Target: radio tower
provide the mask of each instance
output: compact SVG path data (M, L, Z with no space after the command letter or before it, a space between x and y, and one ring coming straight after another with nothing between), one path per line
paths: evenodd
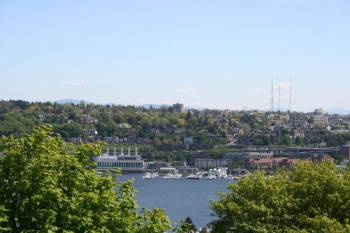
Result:
M282 111L281 110L281 85L279 81L278 86L278 112Z
M289 84L289 95L290 93L289 98L289 112L291 112L292 102L292 80L290 77Z
M274 81L272 78L271 83L271 111L274 112Z

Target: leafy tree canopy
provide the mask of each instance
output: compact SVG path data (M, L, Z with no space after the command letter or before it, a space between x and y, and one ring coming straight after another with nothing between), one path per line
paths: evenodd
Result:
M75 146L66 143L58 136L52 133L50 126L42 126L34 129L32 133L16 139L9 137L3 137L0 143L3 154L0 160L0 230L7 228L12 232L95 232L138 233L160 233L170 228L170 222L163 211L158 209L150 210L143 210L142 214L138 213L132 182L116 183L111 176L98 176L95 170L87 169L88 159L99 150L98 146L89 146L85 145Z
M191 218L189 217L186 218L182 221L180 223L176 229L175 228L175 233L193 233L197 232L197 230Z
M266 233L289 233L293 232L320 233L336 232L341 233L350 232L350 227L349 223L350 215L350 170L341 171L336 168L334 164L328 163L300 163L296 168L290 171L282 171L273 177L269 177L260 172L255 173L247 177L240 180L237 185L229 185L230 192L226 194L221 193L219 201L212 202L212 207L218 219L212 223L213 228L213 232Z

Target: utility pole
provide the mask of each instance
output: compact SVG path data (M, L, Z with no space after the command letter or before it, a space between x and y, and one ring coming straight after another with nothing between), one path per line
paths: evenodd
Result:
M289 98L289 112L291 112L292 102L292 78L290 78L289 83L289 95L290 93Z
M272 78L271 83L271 111L274 112L274 81Z
M282 84L278 83L278 112L280 112L281 108L281 85Z

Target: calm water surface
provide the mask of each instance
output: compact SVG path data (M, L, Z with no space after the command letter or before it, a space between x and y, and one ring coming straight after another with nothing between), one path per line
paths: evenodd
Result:
M215 194L218 192L223 192L227 191L227 184L235 181L220 179L214 180L202 179L198 180L178 179L164 179L159 177L154 179L145 180L141 179L143 174L126 174L118 177L118 181L124 181L131 178L134 178L134 186L137 191L136 195L139 205L146 208L160 208L165 210L170 218L173 224L174 225L188 216L190 216L197 227L202 227L214 219L209 208L209 204L210 200L217 200L218 196Z

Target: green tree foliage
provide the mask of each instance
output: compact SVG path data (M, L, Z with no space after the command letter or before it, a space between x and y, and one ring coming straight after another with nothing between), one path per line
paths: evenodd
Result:
M348 133L344 133L342 134L331 134L326 136L325 141L328 147L329 146L340 146L346 144L350 139L350 134Z
M0 115L0 130L1 134L6 135L14 135L18 136L30 132L30 131L35 125L35 120L32 115L25 114L18 112L7 112L7 113Z
M92 158L100 153L101 149L104 145L103 143L98 143L100 144L95 143L97 144L82 144L78 147L77 147L74 145L70 144L71 147L75 147L74 154L75 156L81 164L87 167L91 167L95 166L95 164L92 160Z
M170 225L169 221L165 218L165 213L160 209L156 209L150 210L142 209L142 214L138 217L136 233L163 233L164 231L169 229L169 225Z
M174 112L170 109L149 109L131 106L108 106L89 104L71 104L39 103L31 103L23 101L0 101L0 135L14 135L18 137L30 132L32 128L41 124L50 124L54 126L54 132L59 133L66 141L83 136L80 132L84 129L96 129L100 138L111 137L128 138L130 143L134 143L138 138L140 141L153 142L153 146L157 149L171 151L185 149L183 142L183 136L190 135L196 139L192 149L211 148L215 144L224 144L226 141L226 136L222 135L223 130L222 127L213 116L208 116L211 113L201 114L197 111L191 112L187 114ZM218 112L214 112L215 116L221 114Z
M54 131L58 133L66 140L70 139L71 138L76 138L80 136L82 127L81 126L80 124L76 123L67 123L63 124L57 125L54 127Z
M200 233L209 233L210 232L208 228L206 227L202 228L199 232Z
M8 217L5 209L3 206L0 206L0 232L5 232L9 231L9 228L7 226Z
M170 228L170 223L163 211L157 209L143 212L141 216L137 210L137 206L131 181L118 183L110 176L98 176L95 170L85 168L92 153L96 152L97 147L85 145L79 146L73 146L62 141L60 137L51 133L51 127L43 126L33 130L33 134L28 134L18 139L2 137L0 145L3 152L3 156L0 161L0 207L0 224L4 224L11 229L11 232L101 232L132 233L163 232Z
M230 192L226 194L221 193L219 201L212 202L212 207L219 220L212 222L213 232L225 233L227 232L252 233L285 233L297 232L314 233L323 233L336 232L341 233L350 232L350 227L349 223L350 215L350 170L339 171L334 164L328 163L300 163L296 168L288 172L284 171L279 172L276 176L272 177L265 176L262 172L258 172L240 180L237 185L229 185Z
M189 217L186 218L182 221L180 223L176 229L175 228L175 233L195 233L197 230L191 218Z

